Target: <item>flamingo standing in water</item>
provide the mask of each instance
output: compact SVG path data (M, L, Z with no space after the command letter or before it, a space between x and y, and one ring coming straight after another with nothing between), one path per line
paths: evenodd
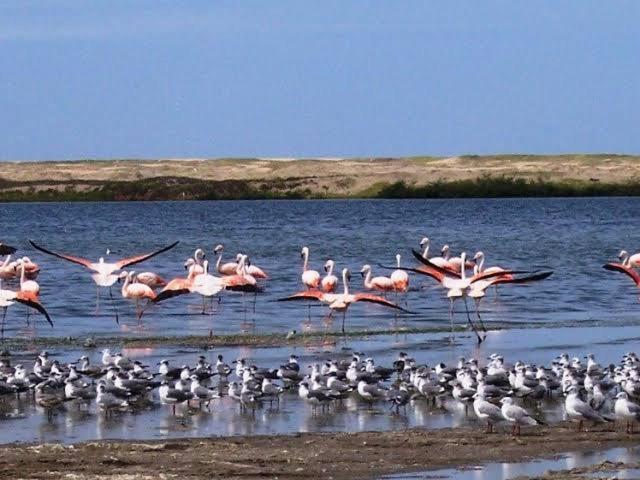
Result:
M28 257L24 256L11 263L10 266L13 266L17 276L21 276L23 269L25 272L25 277L30 280L35 280L39 274L40 270L39 266Z
M319 272L308 268L309 248L306 246L304 246L301 251L301 256L303 259L303 271L301 275L302 282L307 289L317 289L319 285L321 280Z
M143 299L146 299L152 302L156 299L156 295L154 292L148 285L138 282L135 276L135 271L128 272L124 271L119 274L119 279L125 279L123 286L122 284L121 293L123 298L130 299L135 301L137 319L140 320L143 312L140 308L139 302Z
M360 272L364 277L364 287L368 290L375 290L383 292L383 294L394 290L394 285L392 279L388 277L382 276L372 277L372 270L370 265L364 265Z
M236 257L237 263L239 264L242 257L245 256L245 269L247 274L250 275L256 279L267 279L268 277L267 273L264 270L257 266L252 264L251 263L247 255L241 254L243 253L238 253Z
M237 261L235 262L221 263L222 259L222 255L224 248L222 244L218 244L214 249L214 253L218 256L216 264L216 268L218 272L223 275L235 275L238 265Z
M450 257L450 249L449 245L444 245L441 251L444 265L439 265L441 266L450 269L459 273L463 270L463 266L464 264L464 269L473 268L474 264L462 259L462 255L458 257ZM438 264L438 262L434 262L432 258L432 263Z
M5 321L8 308L16 302L23 304L30 308L32 308L44 315L48 323L53 327L53 323L46 309L41 305L38 295L31 292L14 291L3 289L0 282L0 306L3 310L2 319L0 325L0 338L4 339L4 333Z
M30 244L39 251L85 267L92 272L91 276L96 285L96 312L99 305L100 287L108 288L111 301L114 301L111 289L113 285L119 278L116 272L130 266L140 263L169 250L175 247L179 242L177 241L172 244L151 253L124 258L115 262L106 262L102 256L97 262L93 262L87 259L66 254L57 253L36 244L33 240L29 240ZM114 304L116 322L119 323L118 314Z
M373 295L366 293L359 293L353 294L349 293L348 282L350 278L349 270L345 267L342 271L342 278L344 290L342 294L320 292L319 290L309 290L297 293L288 297L278 299L278 301L313 300L328 304L330 310L329 317L332 317L334 311L343 313L342 324L342 332L345 333L345 319L347 310L351 304L361 301L375 303L391 308L397 309L408 313L412 313L397 305L379 296Z
M335 265L335 261L328 259L325 263L324 268L326 275L322 278L321 283L321 287L324 292L328 293L332 293L336 291L338 283L338 278L333 273Z
M393 271L390 277L393 284L394 290L396 292L405 293L408 291L409 283L409 277L406 271L401 269L401 255L396 253L397 269Z

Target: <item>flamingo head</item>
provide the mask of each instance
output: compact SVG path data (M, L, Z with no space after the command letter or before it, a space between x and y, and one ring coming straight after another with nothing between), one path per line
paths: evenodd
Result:
M450 248L448 244L446 244L442 247L441 252L443 255L449 252Z
M217 254L221 254L219 253L223 252L223 246L222 244L218 244L214 249L214 253Z
M400 254L396 254L396 256L395 256L398 266L400 266L401 256Z
M307 258L309 254L309 248L306 246L304 246L301 251L301 256L303 259L306 255Z
M120 282L125 279L129 276L129 272L125 271L122 271L118 276L118 282Z
M360 274L363 276L370 272L371 270L371 266L367 264L365 265L364 265L360 271ZM346 269L348 273L348 271L346 268L345 271Z
M479 251L474 255L473 260L477 262L483 258L484 258L484 253L481 251Z
M193 258L189 258L184 262L184 266L185 270L189 270L195 263L195 261Z
M195 251L194 256L194 257L196 261L202 260L207 257L206 256L205 251L199 248Z
M344 278L348 281L351 279L351 275L349 270L348 268L344 268L342 272Z
M334 266L334 261L330 259L328 259L325 263L323 267L325 271L325 272L329 272Z
M618 255L618 258L622 259L628 257L629 255L627 251L625 250L621 250Z
M426 245L428 245L430 241L428 237L423 237L421 241L420 242L420 246L423 247Z
M236 258L236 262L239 262L241 259L243 255L241 253L237 253Z

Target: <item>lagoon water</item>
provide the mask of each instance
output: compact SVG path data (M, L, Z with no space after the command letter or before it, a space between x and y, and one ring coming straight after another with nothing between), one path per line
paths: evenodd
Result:
M323 322L324 308L314 306L308 319L305 303L277 303L273 300L299 290L300 248L307 244L311 250L311 266L319 270L327 257L357 273L363 264L393 264L395 253L402 253L404 265L415 265L410 253L424 235L431 237L436 252L445 241L454 252L484 250L488 264L519 269L554 269L554 275L538 285L503 287L497 299L491 291L483 304L484 320L512 327L491 333L487 342L478 348L469 333L460 334L452 346L445 333L384 335L355 339L332 338L302 347L272 348L229 347L206 351L166 347L129 349L123 353L153 366L162 358L168 358L173 365L192 364L201 352L212 361L219 352L228 360L245 356L260 366L277 367L292 351L300 355L303 366L334 356L346 357L354 350L374 356L379 364L389 364L401 350L411 353L419 363L454 362L459 355L483 359L494 350L503 353L508 360L548 364L560 351L575 355L594 352L602 365L617 361L625 351L638 350L640 306L636 287L627 277L601 269L603 262L614 259L622 247L634 252L639 246L636 230L640 220L640 199L560 199L184 202L60 204L2 204L0 210L4 227L0 241L12 244L41 265L41 297L56 323L53 330L40 320L35 331L25 328L24 308L16 306L8 313L8 336L130 336L223 333L304 331L340 328ZM135 413L124 413L108 420L95 413L95 404L86 412L69 403L50 422L29 397L0 401L0 443L15 441L75 441L99 438L161 438L181 436L290 433L299 431L362 430L395 429L414 426L430 428L475 424L457 405L435 410L425 404L410 408L407 415L390 415L383 404L371 411L353 398L336 414L316 416L293 394L286 394L278 411L262 409L254 416L238 413L238 407L227 398L212 406L212 412L172 416L169 408L157 406ZM246 252L271 275L264 293L258 296L255 313L248 298L246 310L240 294L226 294L212 315L202 315L199 297L176 298L148 310L141 325L136 321L132 303L122 300L115 289L121 325L117 325L104 293L98 316L95 312L95 288L84 268L37 252L28 245L28 237L53 250L95 259L110 249L114 258L149 251L179 239L180 246L137 267L136 271L154 271L168 278L184 275L183 262L198 247L205 248L211 260L215 244L224 243L227 260L238 251ZM397 316L376 305L354 305L348 313L347 328L360 330L405 327L448 327L448 304L443 291L430 279L411 276L412 290L407 296L408 306L418 314ZM52 347L50 355L66 363L86 353L95 364L101 358L95 349L72 350ZM37 347L14 353L16 360L31 366ZM557 403L544 406L547 419L553 421L563 418ZM351 285L354 290L361 288L361 277L353 275Z
M257 333L324 328L320 320L325 310L321 307L313 308L310 323L304 303L276 303L271 300L300 290L300 248L307 244L311 250L311 267L320 270L325 259L333 257L339 269L347 265L353 273L351 287L357 291L362 281L357 273L365 262L374 266L374 274L390 274L376 264L393 264L396 252L403 255L403 265L416 265L410 251L425 236L431 237L433 255L447 242L454 253L485 251L487 264L519 269L552 268L555 272L551 278L535 285L501 288L497 300L491 291L483 304L485 321L518 324L541 323L560 326L585 322L616 325L634 324L639 315L636 288L627 277L601 269L603 262L614 259L621 248L634 251L640 247L636 228L640 221L640 198L581 198L575 199L382 200L342 201L251 201L39 204L1 204L0 213L3 222L2 241L12 244L41 265L41 298L56 322L53 332L42 322L39 335L74 336L132 334L132 328L141 334L232 333L254 328ZM250 308L245 312L240 294L227 294L213 316L200 316L200 298L178 298L148 310L143 330L138 329L132 303L123 301L115 290L122 322L117 326L104 291L99 315L95 316L95 288L84 268L37 252L27 242L28 237L53 250L97 260L109 248L114 258L152 250L180 239L180 244L174 249L134 268L138 271L154 271L168 278L184 275L183 262L199 246L214 260L213 246L223 242L227 261L238 251L245 252L271 275L264 294L258 297L255 315ZM400 318L408 327L447 326L447 300L431 279L413 276L407 304L419 314ZM347 328L385 329L396 324L398 320L382 307L366 304L350 308ZM24 312L15 306L8 316L8 335L22 335Z

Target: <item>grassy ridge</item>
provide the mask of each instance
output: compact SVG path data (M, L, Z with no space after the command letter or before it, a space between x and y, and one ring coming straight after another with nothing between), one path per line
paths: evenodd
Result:
M423 185L412 185L403 181L393 182L378 182L364 190L351 195L335 195L328 192L323 194L305 188L305 178L290 178L265 181L225 180L220 181L193 179L185 177L159 177L128 181L84 181L80 187L74 181L62 182L11 182L0 179L0 202L57 201L128 201L151 200L226 200L251 199L381 198L395 199L402 198L479 198L519 197L640 196L640 181L631 181L627 183L611 183L573 180L555 181L484 175L478 178L449 181L437 181Z

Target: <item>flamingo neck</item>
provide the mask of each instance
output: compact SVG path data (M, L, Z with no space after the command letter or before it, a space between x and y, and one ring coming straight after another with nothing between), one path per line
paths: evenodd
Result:
M430 243L431 242L427 241L424 246L423 252L422 253L422 257L426 259L428 259L428 255L430 244Z
M222 251L220 251L218 255L218 256L216 264L216 269L220 269L219 268L221 264L222 255Z
M344 295L348 295L349 293L348 283L347 276L347 271L345 270L342 275L343 279L344 289ZM370 271L369 274L370 276Z
M396 255L397 264L397 268L400 268L401 257L400 255Z
M466 256L463 251L463 253L461 255L461 279L464 280L466 279L466 265L465 267L466 261Z
M203 263L203 274L208 274L208 267L209 263L208 260L205 260Z
M329 265L329 269L327 273L327 276L331 276L333 275L334 265L335 264L331 263Z
M122 296L125 297L127 296L127 289L130 283L129 276L128 274L125 278L124 284L123 285L121 289Z
M478 264L478 272L482 272L484 268L484 265L485 259L484 255L482 255Z
M365 273L364 286L367 288L371 288L371 277L372 275L370 267Z
M303 254L304 259L303 262L303 271L306 271L308 267L308 251L305 251Z
M21 269L20 284L22 285L25 281L25 266L24 262L21 262Z

